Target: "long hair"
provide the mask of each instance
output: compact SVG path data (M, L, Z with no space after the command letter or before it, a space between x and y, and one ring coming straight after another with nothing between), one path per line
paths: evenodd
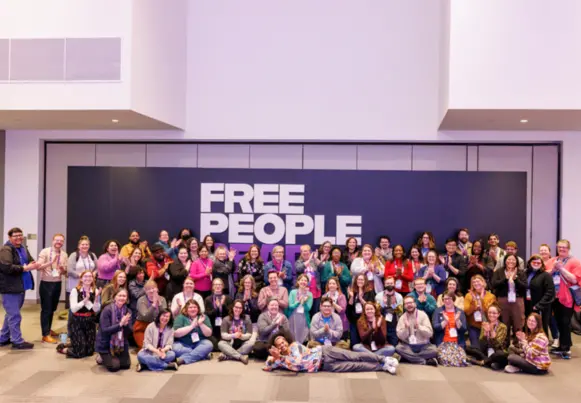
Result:
M258 256L256 260L257 263L264 264L264 263L261 257L261 250L259 246L255 244L252 244L246 253L243 258L244 261L247 262L251 261L251 258L250 253L252 249L257 249L258 253Z
M376 320L380 317L382 316L380 309L376 302L368 301L363 304L363 310L357 322L359 328L359 324L366 332L369 328L369 326L365 311L366 306L370 305L374 307L375 313L375 318Z
M435 240L433 233L429 231L425 231L419 236L416 244L419 246L420 250L423 248L423 237L424 235L428 235L429 239L429 243L428 245L429 249L433 249L436 247Z
M339 277L333 276L335 277L330 277L327 281L325 289L325 292L328 293L329 291L329 283L330 281L334 281L336 283L337 287L337 292L341 295L343 295L341 288L340 282L338 278Z
M202 244L207 246L206 241L207 243L208 238L209 238L213 241L211 247L208 247L208 251L212 254L214 254L215 250L215 242L214 238L210 235L208 233L203 239Z
M367 279L366 275L359 273L353 277L352 284L352 289L354 292L358 291L357 280L361 276L364 280L364 284L363 288L364 292L368 292L373 290L374 289L374 285L370 282Z
M168 309L161 309L158 314L154 321L156 326L159 328L160 326L160 319L163 314L168 313L169 313L170 317L170 318L166 326L167 328L171 329L173 325L173 316L170 310Z
M245 280L250 279L252 283L251 295L253 297L251 298L255 298L259 295L256 291L256 282L253 276L248 274L249 275L246 275L240 280L239 285L238 291L240 294L244 294L244 284Z
M240 299L237 299L233 301L228 312L228 316L229 316L231 320L234 320L234 306L238 303L242 305L242 312L240 316L240 319L244 320L244 301Z
M367 248L370 249L372 255L371 256L370 261L374 266L379 268L382 266L380 261L378 257L375 255L373 246L369 244L366 244L362 246L360 254L360 255L362 259L362 254L363 250Z
M537 313L533 312L528 315L527 320L525 320L526 338L528 342L532 341L539 333L545 334L542 325L542 320L541 316ZM536 324L536 328L531 331L526 324L528 317L532 317L531 316L535 319Z
M122 286L120 287L122 288L126 288L126 290L128 286L127 275L124 270L117 270L114 275L111 281L111 285L112 285L115 291L116 291L120 288L118 283L118 279L119 275L124 274L126 278L125 284Z
M81 291L82 287L83 289L82 278L83 276L88 273L91 274L92 280L92 282L90 288L92 292L95 292L96 288L96 284L95 279L93 275L92 271L88 270L84 270L79 276L79 281L76 287L77 291Z

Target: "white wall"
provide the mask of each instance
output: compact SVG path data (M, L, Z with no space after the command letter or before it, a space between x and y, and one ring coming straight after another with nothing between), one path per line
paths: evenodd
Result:
M563 0L548 2L544 0L498 0L476 1L453 0L451 10L450 73L450 108L459 109L563 109L568 110L581 108L581 99L578 95L581 91L581 23L581 3L577 0Z
M133 0L131 64L131 108L137 112L180 128L185 128L186 118L185 114L186 96L187 62L187 34L186 29L188 4L188 0L172 0L169 7L167 2L156 0Z
M61 82L0 82L0 110L25 110L36 109L59 110L100 109L114 110L130 108L131 37L132 5L131 1L103 0L98 1L88 0L0 0L0 38L38 39L43 38L97 38L114 37L121 38L121 80L117 82L94 83L86 82L65 83Z
M277 2L269 0L252 0L241 2L218 0L192 0L189 7L188 30L187 137L192 139L349 140L356 138L375 140L400 137L419 140L433 137L440 123L439 103L440 47L447 43L441 39L444 0L401 1L397 0L366 1L336 0Z

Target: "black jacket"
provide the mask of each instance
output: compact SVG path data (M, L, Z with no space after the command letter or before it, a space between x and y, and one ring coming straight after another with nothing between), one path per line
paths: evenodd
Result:
M23 266L20 261L20 257L17 251L13 246L5 245L0 248L0 293L5 294L17 294L25 292L22 280ZM26 249L29 263L34 261L28 249ZM33 290L34 288L34 276L31 275Z
M531 311L534 307L539 311L550 308L555 296L555 290L553 280L551 274L542 270L538 270L531 279L528 286L531 295L531 299L526 301L527 306ZM528 283L528 277L530 273L526 273Z
M465 280L468 268L467 269L467 264L466 260L464 256L457 253L455 253L451 258L451 262L452 266L458 270L458 274L455 274L445 266L444 267L448 273L448 277L454 277L458 279L459 285L464 289L459 291L466 292L466 287ZM450 258L447 254L442 256L446 259L450 259Z
M509 288L508 280L505 273L504 268L499 270L495 270L491 282L491 287L493 291L497 298L506 297L508 296ZM515 286L516 296L523 299L526 295L527 281L524 270L519 272L517 268L517 275L514 280Z

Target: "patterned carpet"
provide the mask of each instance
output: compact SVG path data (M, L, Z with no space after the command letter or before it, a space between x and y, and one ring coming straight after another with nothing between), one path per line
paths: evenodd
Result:
M53 347L40 344L39 305L27 305L24 309L23 329L26 339L36 343L34 351L14 352L8 347L0 348L0 402L66 402L85 403L210 402L221 403L294 402L373 403L444 402L449 403L520 402L524 403L581 402L581 352L578 347L573 350L574 360L555 362L549 375L542 377L523 375L511 375L475 367L454 369L401 365L397 377L384 373L316 374L264 373L259 362L252 362L246 367L236 362L218 362L214 360L181 367L178 372L153 373L149 372L136 373L133 369L116 374L109 374L92 359L72 360L56 354ZM56 322L54 328L62 327L64 322ZM575 342L581 346L581 338L576 337Z

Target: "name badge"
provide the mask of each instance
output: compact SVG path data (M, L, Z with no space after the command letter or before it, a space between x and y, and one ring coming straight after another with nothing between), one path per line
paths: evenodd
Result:
M283 285L283 281L280 277L278 280L278 285L281 286Z
M325 338L324 343L325 346L332 346L332 345L331 341L327 338Z
M199 336L197 332L193 332L191 336L192 342L196 343L200 341L200 340Z
M355 305L355 311L357 314L361 314L362 312L362 306L360 302L357 302Z
M368 271L367 274L367 278L369 281L373 280L373 273Z
M417 339L415 335L410 335L409 338L409 344L415 345L416 343L417 345Z
M531 299L531 294L530 289L527 289L526 294L526 299L530 301Z
M166 271L164 274L165 279L169 281L170 279L170 274Z
M426 284L426 294L431 294L432 292L432 285L430 284Z
M446 280L449 276L449 274L446 270L444 274L444 279Z
M560 280L561 280L560 276L554 276L553 279L554 285L560 285Z
M299 305L297 308L297 313L302 314L304 314L304 307L303 305Z
M393 314L390 312L388 312L385 317L386 321L388 322L392 322L393 318Z
M377 347L375 341L371 341L371 345L370 346L372 351L376 351L377 349Z
M401 289L402 287L402 281L403 280L399 279L397 280L396 280L395 284L395 288L397 289Z
M458 337L458 333L456 328L454 327L449 329L449 336L452 338L456 338Z
M512 291L509 291L508 296L508 302L511 303L515 303L516 301L516 292Z
M58 277L60 276L60 272L56 269L52 269L51 274L52 277Z
M477 322L482 322L482 313L479 311L475 311L474 314L474 321Z
M222 318L220 317L216 317L215 320L215 326L221 326L222 322Z
M123 332L122 330L117 333L117 337L120 341L123 340Z
M487 351L488 357L491 357L494 353L495 352L493 348L488 348L488 353Z

